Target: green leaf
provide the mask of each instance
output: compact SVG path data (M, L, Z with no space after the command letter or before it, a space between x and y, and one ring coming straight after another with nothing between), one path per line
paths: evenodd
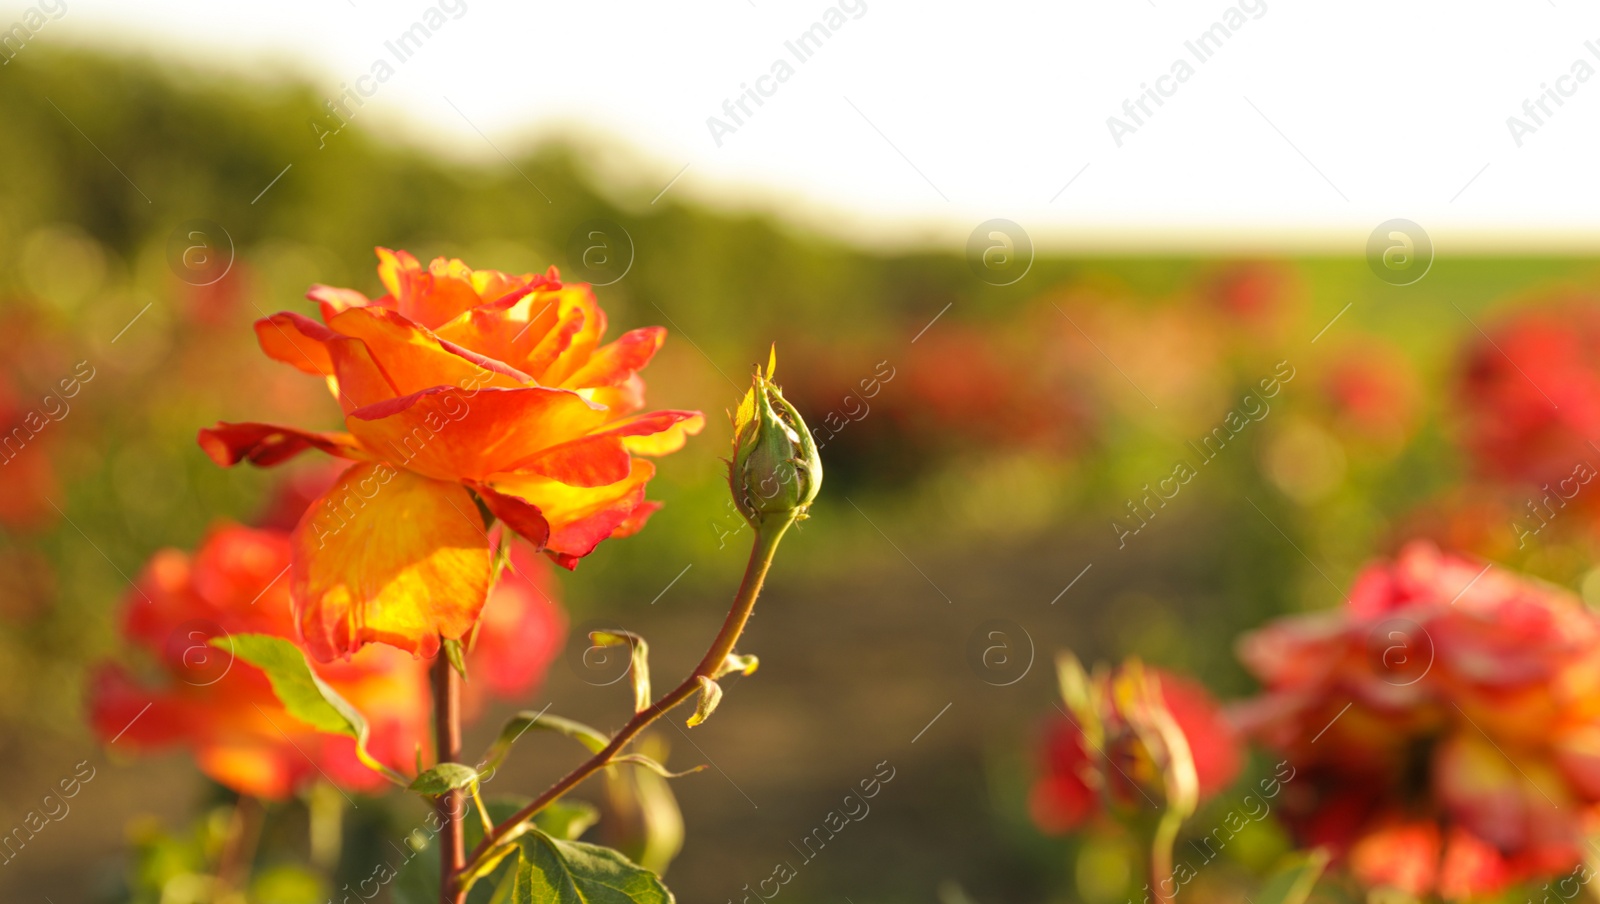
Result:
M493 773L504 760L517 740L530 729L552 731L576 739L592 752L597 753L609 743L610 739L596 729L578 722L542 712L521 711L505 723L496 741L486 753L480 771L485 774Z
M434 835L423 830L414 833L425 840L425 844L402 864L393 883L393 896L396 904L439 904L439 851ZM514 877L515 871L502 862L485 871L484 876L469 889L468 904L486 904L499 895L495 886L507 877ZM492 820L501 821L509 818L529 802L527 798L491 798L485 802ZM466 847L471 851L483 838L482 825L469 815L465 825ZM409 847L411 835L400 844Z
M468 680L466 666L464 660L464 650L462 642L455 638L445 638L442 643L443 650L450 664L461 677L464 682Z
M1303 904L1311 894L1329 861L1329 854L1320 848L1307 853L1293 855L1286 864L1269 877L1259 894L1253 898L1258 904Z
M600 819L600 814L598 809L593 805L583 801L573 800L556 800L549 804L532 818L535 824L541 831L555 838L563 840L575 840Z
M286 638L260 634L241 634L214 638L210 643L220 649L229 650L239 658L265 672L276 696L292 716L318 731L347 736L356 740L356 753L363 763L401 786L408 784L404 776L373 758L367 750L368 724L360 713L314 673L301 650Z
M479 773L471 767L462 764L446 762L441 763L417 776L407 789L429 796L437 796L457 789L466 788L479 780Z
M687 722L687 726L694 727L704 722L716 708L722 697L723 693L720 684L702 675L698 677L701 688L695 712Z
M657 760L643 754L633 753L615 757L610 761L614 764L619 763L629 763L643 767L665 778L677 778L689 775L703 770L708 767L703 764L681 772L673 773Z
M656 875L639 867L614 850L582 842L562 841L536 830L518 839L520 854L511 904L672 904L676 900Z
M683 847L685 832L684 820L666 773L649 766L668 758L668 744L660 735L647 735L639 740L640 756L648 760L645 768L616 768L605 770L604 782L607 820L612 822L605 837L610 844L639 866L662 876Z
M757 670L759 663L757 656L728 653L723 662L715 671L711 677L717 679L735 672L748 676Z
M640 712L649 707L651 701L651 686L648 663L648 645L642 637L631 632L620 630L602 630L589 633L591 641L596 647L605 647L627 645L631 647L631 660L630 671L632 678L635 700L635 713Z

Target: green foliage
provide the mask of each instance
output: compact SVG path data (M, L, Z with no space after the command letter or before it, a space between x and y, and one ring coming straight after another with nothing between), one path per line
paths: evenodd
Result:
M366 748L369 730L365 717L314 673L301 650L288 639L269 635L242 634L215 638L211 644L264 671L276 696L292 716L319 731L355 738L358 756L364 764L402 786L408 784L403 776L372 757Z
M534 816L534 822L540 830L555 838L563 840L575 840L600 819L599 810L591 804L582 801L563 799L552 802Z
M512 904L671 904L675 899L656 875L639 867L614 850L582 842L562 841L535 829L518 840L519 855L511 898Z
M251 879L248 900L281 904L324 904L327 898L325 883L319 876L300 864L275 864L257 870Z
M517 714L507 721L495 742L486 753L481 771L485 773L492 773L504 760L514 745L527 731L535 729L555 732L577 740L593 753L599 753L611 740L596 729L579 722L541 712L524 711Z
M129 904L168 904L182 900L206 901L217 900L227 886L216 877L219 855L229 844L228 834L234 827L235 813L230 805L207 809L181 831L166 831L151 820L138 822L132 829L132 862L123 901ZM328 881L302 864L288 862L268 862L243 875L245 900L286 904L321 904L328 898Z
M424 844L398 871L393 884L395 904L438 904L440 859L435 835L428 835ZM468 904L488 904L496 895L497 875L512 875L503 861L487 873L488 881L475 882L469 891ZM524 798L490 798L484 805L492 820L499 822L510 818L528 802ZM483 835L481 823L468 812L464 812L466 845L469 851L482 841Z
M628 645L631 649L630 674L634 692L635 712L641 712L651 704L651 685L648 661L648 645L643 637L631 632L618 630L591 631L590 639L596 646L601 647Z
M437 796L453 790L468 788L476 783L480 777L478 771L469 766L448 762L439 764L421 773L409 785L407 789L428 796Z
M685 835L684 820L669 779L674 776L659 767L659 761L668 757L669 749L664 736L649 733L639 740L637 757L648 758L650 765L643 768L611 768L604 772L605 819L595 840L614 848L645 869L662 876L683 847Z
M1259 904L1302 904L1310 897L1329 862L1329 855L1320 848L1306 853L1293 855L1288 862L1271 875L1259 893L1251 898Z
M678 778L701 771L708 767L703 764L681 772L671 772L661 763L653 758L643 754L631 753L614 757L612 763L632 764L642 767L663 778Z
M723 695L722 689L717 682L702 675L698 677L700 688L700 693L696 703L696 709L686 723L689 727L694 727L704 722L718 706Z

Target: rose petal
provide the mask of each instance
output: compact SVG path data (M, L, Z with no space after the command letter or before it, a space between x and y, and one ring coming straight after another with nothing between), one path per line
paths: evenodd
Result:
M602 486L624 479L629 472L630 452L642 449L646 454L658 454L658 450L671 451L683 445L686 432L698 433L704 422L703 414L690 411L660 411L610 422L604 427L587 436L543 451L506 467L506 472L531 472L575 486L586 487Z
M550 526L551 534L546 546L549 551L577 558L585 556L623 524L643 501L645 487L655 470L652 463L644 459L633 459L629 475L625 479L606 486L589 488L577 487L536 475L502 475L492 482L496 490L520 498L537 506Z
M552 447L505 469L511 472L532 472L573 486L584 487L606 486L626 478L629 472L631 459L626 450L622 439L613 435L597 434Z
M349 433L317 433L290 427L258 423L237 423L219 422L215 427L200 429L197 439L202 449L217 464L226 467L245 461L261 467L273 466L312 448L346 459L365 460L371 458Z
M639 416L620 423L627 425L627 432L618 434L624 436L623 445L630 452L637 455L661 456L677 451L686 444L688 436L697 435L703 430L705 423L704 414L696 411L661 411L646 415Z
M531 383L531 378L502 363L443 341L426 329L396 312L380 307L352 308L331 318L328 324L332 331L362 341L399 395L405 395L431 387L447 385L468 388L492 386L514 388Z
M587 388L619 385L648 364L665 340L666 330L661 327L647 327L628 332L613 342L595 350L588 360L561 384L570 388Z
M606 317L587 284L564 286L555 293L539 293L536 297L554 294L558 312L558 324L534 350L525 369L544 385L555 386L564 385L569 377L585 364L606 331Z
M435 259L425 271L416 258L404 251L394 252L379 247L377 251L380 260L379 273L381 279L395 301L394 308L407 318L431 329L448 322L463 312L484 302L473 286L472 271L459 260Z
M307 298L318 303L321 314L325 322L335 315L345 310L356 307L365 307L373 303L362 293L354 289L340 288L314 283L307 292Z
M551 528L537 507L519 498L503 494L484 484L474 484L473 488L477 491L484 504L496 518L533 544L535 548L542 548L548 540Z
M639 504L616 529L615 528L608 538L615 539L631 536L643 528L653 514L663 508L663 503L655 501L646 501Z
M291 590L303 638L313 657L324 662L353 653L367 642L382 642L428 658L436 654L440 638L460 638L470 631L487 596L490 573L490 553L484 526L468 491L461 485L435 481L382 462L360 464L347 470L324 497L313 504L295 530Z
M270 358L293 366L307 374L333 376L334 369L325 344L330 339L337 338L337 334L322 324L294 312L281 312L255 321L254 328L261 348Z
M437 387L351 412L345 420L352 434L367 448L411 470L443 480L482 480L542 451L587 434L605 420L606 412L571 391L530 387L515 389L486 388L474 391L448 387Z

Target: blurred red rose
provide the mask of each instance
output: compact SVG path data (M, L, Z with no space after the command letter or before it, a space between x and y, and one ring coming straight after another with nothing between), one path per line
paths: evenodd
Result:
M489 604L485 608L468 656L469 678L463 689L469 709L486 694L505 699L520 699L536 689L564 644L567 621L555 598L554 566L525 543L514 542L507 565L491 592Z
M123 603L123 634L144 653L150 667L136 670L106 662L94 672L90 693L90 721L103 742L138 751L188 747L207 776L243 794L280 800L321 777L351 791L375 792L387 788L386 780L360 763L350 738L319 733L300 723L278 702L263 672L207 644L212 638L247 633L297 637L285 573L290 561L290 532L224 525L215 529L192 555L171 549L156 553ZM550 595L550 564L529 549L519 549L494 590L468 657L468 709L481 710L485 697L522 695L537 685L561 644L566 621ZM418 745L430 745L429 663L387 645L371 645L348 659L311 664L315 672L365 716L372 730L368 748L379 761L406 772Z
M1301 292L1295 271L1280 263L1261 261L1227 263L1199 280L1201 294L1205 301L1231 322L1258 336L1278 336L1299 312Z
M1515 882L1552 876L1578 865L1581 845L1600 811L1600 622L1573 596L1527 579L1414 542L1395 561L1372 564L1356 579L1346 607L1334 612L1284 618L1242 639L1240 659L1264 684L1264 693L1235 713L1247 731L1288 758L1301 776L1287 789L1281 811L1303 842L1333 848L1363 883L1455 900L1498 891Z
M1600 443L1600 361L1594 350L1600 347L1600 298L1571 296L1516 313L1485 328L1486 333L1467 346L1458 392L1466 444L1480 473L1504 480L1526 481L1536 486L1568 477L1578 462L1600 462L1600 454L1590 442Z
M277 700L263 672L207 644L213 638L246 633L293 637L296 629L288 598L289 534L227 525L215 529L192 555L172 548L156 553L123 603L122 624L125 637L154 660L153 677L147 680L119 664L103 664L94 672L90 693L90 720L96 732L109 746L144 751L175 747L191 748L201 770L216 781L244 794L279 800L322 776L348 790L377 791L387 782L358 761L352 739L319 733L292 717ZM347 660L313 666L319 676L363 713L371 727L370 750L377 759L399 770L412 762L415 743L426 738L430 713L425 666L399 649L379 647Z
M1420 414L1422 393L1416 374L1405 356L1393 345L1368 337L1364 337L1338 346L1331 360L1317 369L1316 386L1322 402L1330 412L1338 436L1355 438L1386 447L1400 446L1409 438Z
M1028 801L1034 822L1045 832L1064 833L1074 830L1102 811L1102 787L1119 803L1143 806L1146 801L1159 801L1166 792L1163 773L1169 766L1145 729L1154 713L1133 695L1115 689L1130 676L1127 665L1109 675L1097 675L1088 694L1097 712L1086 719L1083 714L1051 720L1044 733L1038 759L1038 772ZM1210 797L1228 785L1238 774L1242 756L1237 736L1208 692L1194 682L1165 671L1147 668L1143 671L1158 682L1162 709L1175 722L1189 749L1200 798ZM1086 734L1085 725L1099 722L1100 741Z

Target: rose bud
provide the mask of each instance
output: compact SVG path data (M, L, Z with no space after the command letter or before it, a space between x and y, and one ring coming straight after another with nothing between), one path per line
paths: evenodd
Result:
M821 486L822 464L808 427L793 406L784 399L778 386L771 380L775 367L775 348L764 375L758 366L750 389L745 395L734 418L734 454L730 462L729 480L736 507L758 532L768 520L785 525L803 518Z

